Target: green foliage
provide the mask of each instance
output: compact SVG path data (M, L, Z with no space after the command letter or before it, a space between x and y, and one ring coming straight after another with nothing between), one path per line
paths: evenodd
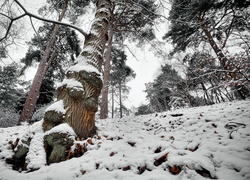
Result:
M80 16L86 13L86 9L84 8L92 1L90 0L53 0L47 0L47 5L46 5L39 9L39 14L45 15L48 11L51 13L56 12L60 12L63 8L66 2L67 4L68 2L68 11L66 12L66 16L70 21L71 23L75 24Z
M42 82L42 85L41 85L39 98L37 102L37 106L42 106L47 104L53 101L54 94L55 90L56 90L54 86L54 82L52 80L48 79L44 79Z
M25 58L23 58L22 57L21 62L25 63L25 68L32 65L33 61L39 62L41 57L41 53L40 50L33 50L30 48L29 48L27 53L26 54Z
M136 116L140 115L144 115L153 113L153 112L150 107L149 105L145 105L144 104L140 105L137 109L137 112L135 114Z
M146 91L148 95L147 96L153 109L158 112L161 111L165 111L170 109L171 108L167 105L170 101L170 97L172 92L170 88L172 87L169 87L173 85L169 84L169 83L173 82L170 80L174 77L172 75L169 82L166 78L171 77L167 74L170 73L176 75L176 71L170 72L172 70L171 66L167 65L161 67L161 74L155 79L153 83L151 83L147 84L147 88Z
M183 63L185 63L187 67L187 77L191 82L189 83L195 86L201 82L205 82L208 81L209 75L211 75L210 73L214 71L215 69L219 69L219 67L215 65L215 58L211 57L212 56L206 53L202 53L197 51L193 54L187 54L183 59Z
M233 91L239 92L243 99L247 97L249 93L248 88L249 80L247 72L245 67L249 67L243 62L249 57L249 53L247 49L249 49L249 37L250 17L249 11L250 1L212 0L171 0L172 6L169 14L171 24L170 29L164 37L167 40L171 40L174 46L174 48L170 55L182 52L188 52L187 49L191 50L185 57L183 61L187 68L187 82L190 88L204 92L204 99L207 104L211 103L222 102L226 99L233 100L231 93ZM239 59L234 52L231 52L232 46L241 51L242 56ZM217 58L210 52L213 51L217 57ZM242 55L246 53L247 55Z
M64 76L64 67L68 67L75 62L75 57L79 55L80 51L79 40L76 33L68 27L60 26L59 31L56 38L55 44L51 50L50 52L51 56L54 51L56 54L51 63L51 65L49 71L50 71L47 75L47 77L53 78L57 79L62 80ZM33 62L40 62L42 55L42 53L45 49L47 43L49 39L54 26L55 25L47 24L49 23L44 23L44 25L39 28L38 32L39 36L35 35L28 44L29 46L28 52L26 53L25 57L20 60L25 64L25 65L22 71L23 72L24 72L26 68L27 68L33 64Z
M128 66L126 64L127 57L124 51L119 49L113 48L112 55L112 60L111 75L111 84L115 86L115 85L120 84L124 84L130 77L134 78L135 76L135 74L133 70Z
M39 97L37 101L36 108L36 110L43 106L44 106L52 102L53 100L54 94L56 90L54 84L54 83L51 79L45 78L42 82L41 87L39 91ZM27 93L26 95L22 95L21 98L19 98L15 107L16 111L21 113L22 110L27 96Z
M207 28L212 32L210 33L220 41L223 37L226 41L231 32L238 30L242 30L249 29L249 12L245 9L250 5L249 1L233 1L229 0L225 1L213 0L172 0L172 6L169 15L170 21L171 23L170 30L165 34L164 39L172 40L174 47L173 54L181 51L185 51L187 47L191 46L193 47L197 47L201 41L206 42L207 40L201 30L202 26Z
M64 76L64 67L68 67L74 63L75 57L79 55L80 51L79 40L75 31L65 26L60 26L56 38L53 48L50 51L50 56L47 61L51 60L50 58L54 56L53 54L54 52L55 56L52 60L51 65L49 71L54 71L49 73L49 77L58 79L62 80ZM40 62L43 53L50 38L55 25L51 23L45 23L41 26L40 26L37 32L31 40L31 41L27 43L29 45L29 49L25 57L20 60L25 64L23 71L28 67L31 66L34 61ZM63 9L67 5L66 17L73 23L76 21L78 17L85 13L85 8L90 2L90 0L83 1L79 0L62 0L64 1L58 0L47 0L47 4L38 10L40 14L55 13L56 17Z
M165 111L169 110L173 108L185 107L188 103L191 106L195 105L194 104L194 99L189 93L187 90L187 84L185 80L179 75L177 71L170 66L170 65L167 64L161 67L161 72L156 78L153 83L148 83L146 86L146 91L148 100L149 98L151 108L155 111L158 112Z
M7 58L7 54L6 56L7 52L7 51L5 47L1 44L0 47L0 59L5 58Z
M129 0L125 2L127 3L122 3L118 4L114 12L113 20L114 22L114 27L113 25L115 36L115 40L116 42L120 42L122 43L124 39L128 39L132 42L137 42L139 46L143 46L143 42L153 40L155 37L153 27L157 18L158 17L156 12L157 8L155 4L155 0Z
M122 117L122 112L123 110L128 112L129 110L123 105L122 100L126 99L129 91L129 87L126 85L128 81L135 77L135 72L128 66L126 64L127 57L125 53L122 49L113 48L112 55L112 63L110 77L110 83L112 87L113 90L114 88L116 92L120 92L116 94L114 94L120 98L119 103L118 103L120 107L119 109L120 113L120 117Z
M17 125L18 121L19 115L13 108L8 107L4 107L0 106L0 127L4 127L3 128L7 127L11 127Z
M7 108L13 108L16 104L20 96L22 96L24 93L21 87L21 86L24 82L18 79L20 74L20 72L18 64L14 63L10 64L10 65L2 67L0 65L0 106Z

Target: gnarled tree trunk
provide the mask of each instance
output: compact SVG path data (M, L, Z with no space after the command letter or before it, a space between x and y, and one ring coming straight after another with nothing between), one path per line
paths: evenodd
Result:
M46 131L63 122L68 123L74 130L77 136L81 138L87 138L96 134L95 119L95 114L98 109L98 98L100 94L102 86L102 81L100 77L101 68L103 60L103 53L105 45L108 39L108 35L107 35L111 12L110 10L111 4L111 0L99 0L97 4L97 10L95 15L95 19L92 25L90 33L85 39L83 51L78 58L78 62L67 70L66 78L58 88L58 95L56 104L63 101L64 111L57 111L56 106L52 104L51 108L45 114L43 128Z
M92 25L90 33L85 37L84 48L75 65L69 68L67 72L66 77L58 88L58 94L57 101L48 108L45 113L44 120L42 123L42 129L39 124L37 135L36 132L28 132L21 141L22 142L17 148L13 157L7 161L11 162L18 169L26 169L26 156L27 156L34 139L43 137L43 143L46 156L46 163L48 164L62 161L67 159L67 150L68 152L74 143L74 139L77 137L86 139L96 134L95 119L95 114L98 108L98 98L100 94L102 86L102 81L100 78L101 68L103 60L103 53L105 45L108 40L107 32L109 24L111 11L110 13L111 1L109 0L98 0L97 5L97 10L95 15L95 19Z

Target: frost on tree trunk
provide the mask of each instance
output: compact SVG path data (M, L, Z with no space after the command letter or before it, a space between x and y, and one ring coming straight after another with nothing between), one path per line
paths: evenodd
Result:
M110 14L111 0L99 0L97 4L97 9L94 20L89 35L85 37L84 48L75 65L69 68L67 72L66 77L58 87L58 94L57 101L49 107L47 109L42 123L39 127L41 130L26 134L17 147L14 155L10 163L15 164L21 164L17 166L22 168L27 165L26 162L30 160L28 156L36 153L28 152L34 147L33 138L35 143L37 138L43 137L43 144L46 157L46 163L48 164L62 161L66 159L67 155L66 153L74 143L74 138L81 138L85 139L96 134L95 119L95 114L98 109L98 98L100 94L102 86L102 81L100 77L104 47L108 39L107 32L110 19ZM73 132L69 131L65 132L65 124L71 128Z

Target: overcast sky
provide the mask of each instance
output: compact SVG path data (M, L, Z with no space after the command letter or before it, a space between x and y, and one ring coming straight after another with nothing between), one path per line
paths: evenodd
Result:
M141 49L132 44L128 44L129 50L125 49L127 53L128 59L127 63L136 73L136 78L130 81L128 84L131 88L130 93L128 99L124 104L130 107L137 107L141 104L146 102L145 98L146 94L143 90L145 90L145 83L152 82L156 75L159 68L162 63L163 65L163 59L156 58L152 51L149 51L149 45L146 45L146 48ZM29 11L35 14L38 14L38 10L45 2L45 0L33 1L35 0L19 0L24 6ZM24 42L16 48L12 49L11 56L13 60L18 62L25 54L27 50L27 47ZM23 41L27 41L33 36L34 32L29 22L28 17L25 20L26 26L25 24L25 29L23 33ZM159 24L156 29L156 34L158 39L160 40L166 31L167 25L163 25ZM90 17L89 19L83 18L86 20L79 26L87 31L90 26L92 20ZM29 79L33 79L35 73L35 69L31 68L27 77ZM38 28L41 22L38 20L34 20L35 27ZM81 35L79 38L83 38ZM165 49L168 51L167 49L169 46Z

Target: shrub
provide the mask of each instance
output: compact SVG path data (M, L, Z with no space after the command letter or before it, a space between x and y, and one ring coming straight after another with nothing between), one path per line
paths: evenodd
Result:
M36 110L32 117L31 122L32 123L42 120L42 119L44 116L45 111L48 107L49 106L52 104L47 104L42 106Z
M19 117L19 114L13 109L6 108L2 107L0 107L0 127L4 127L3 128L7 127L11 127L17 125Z

